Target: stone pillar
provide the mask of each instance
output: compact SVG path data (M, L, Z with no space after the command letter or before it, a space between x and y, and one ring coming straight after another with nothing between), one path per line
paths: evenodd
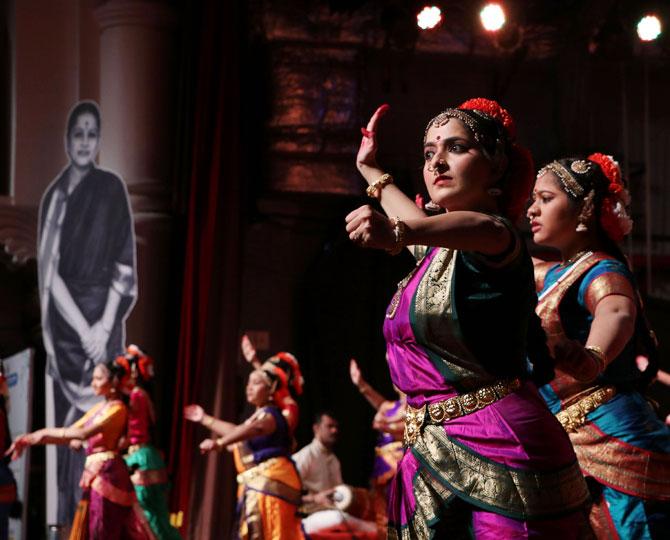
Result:
M168 306L173 220L171 216L173 155L177 62L175 33L179 17L169 2L137 0L109 0L96 9L96 16L100 25L100 102L102 118L100 165L117 173L124 179L129 189L135 222L139 286L139 298L127 322L127 341L137 343L153 355L160 364L165 357L167 310Z

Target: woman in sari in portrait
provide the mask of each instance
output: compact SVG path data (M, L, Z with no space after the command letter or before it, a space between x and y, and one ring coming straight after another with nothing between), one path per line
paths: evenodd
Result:
M290 458L293 435L288 419L293 412L295 402L291 399L290 410L282 407L292 388L302 389L302 379L298 363L290 353L279 353L263 363L249 375L246 391L247 401L256 407L255 412L242 424L236 425L207 415L199 405L188 405L184 411L184 417L188 420L199 423L211 431L215 437L206 439L200 445L201 452L226 449L232 450L238 475L238 537L242 540L298 539L303 538L300 518L297 513L301 500L302 484L294 463Z
M126 185L115 173L97 167L95 161L101 142L101 118L98 106L94 102L84 101L77 104L69 114L65 136L69 163L61 173L47 188L40 203L39 217L38 270L43 340L47 356L48 386L46 395L54 398L47 405L53 416L53 425L69 425L99 401L90 388L94 365L123 353L125 345L125 319L137 296L133 221ZM79 497L77 485L83 466L83 457L61 448L57 448L58 523L70 522Z
M530 154L515 142L515 128L510 114L494 101L478 98L441 112L427 124L423 142L423 176L432 206L448 212L429 216L393 184L392 177L380 169L376 162L378 120L387 107L378 108L364 131L356 165L369 185L367 194L380 202L386 216L366 205L345 217L350 238L363 247L386 249L393 255L408 246L418 261L413 271L401 281L388 307L383 328L392 382L406 395L405 449L389 494L389 539L474 537L480 539L547 537L573 539L591 535L585 511L589 493L567 436L548 409L528 375L528 354L534 366L533 379L546 382L553 372L535 310L536 300L531 259L513 224L521 215L534 178Z
M656 373L658 365L655 339L648 326L632 274L618 244L633 227L625 206L630 202L618 164L609 156L597 153L585 159L569 158L554 161L540 170L533 193L533 202L527 212L535 244L559 249L562 260L559 264L536 264L536 275L539 294L538 310L556 360L556 377L540 390L542 395L569 435L592 492L594 502L590 515L592 527L599 538L668 538L670 534L670 431L658 418L642 393ZM645 358L639 369L636 361L639 355Z

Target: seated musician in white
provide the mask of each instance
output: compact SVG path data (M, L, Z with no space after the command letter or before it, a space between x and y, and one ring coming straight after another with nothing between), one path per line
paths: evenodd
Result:
M348 530L359 532L376 531L375 524L355 517L338 508L338 500L343 498L339 494L351 488L343 485L340 462L333 450L339 436L339 423L330 411L322 411L315 416L313 426L314 440L292 456L300 475L304 490L302 511L309 515L302 521L307 535L342 525Z

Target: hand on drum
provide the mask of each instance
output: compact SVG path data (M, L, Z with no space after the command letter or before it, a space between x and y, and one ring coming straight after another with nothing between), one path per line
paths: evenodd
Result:
M334 496L335 489L333 488L328 490L322 491L313 495L313 502L321 506L330 508L334 507L333 494Z
M347 231L351 240L358 245L364 247L390 250L394 248L396 243L393 224L388 218L368 205L364 205L348 214L345 219Z
M356 164L359 169L367 167L377 168L376 158L377 148L376 135L377 125L380 118L389 110L389 105L383 103L375 112L370 119L366 128L361 128L362 138L360 147L356 157Z

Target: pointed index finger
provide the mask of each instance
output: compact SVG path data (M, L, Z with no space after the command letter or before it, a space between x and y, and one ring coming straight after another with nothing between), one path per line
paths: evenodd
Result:
M377 108L377 109L370 119L367 126L367 130L374 133L376 129L379 119L389 110L390 106L387 104L383 104Z

